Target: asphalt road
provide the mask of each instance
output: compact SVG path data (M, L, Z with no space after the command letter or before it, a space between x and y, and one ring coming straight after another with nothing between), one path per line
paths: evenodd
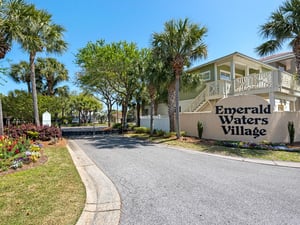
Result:
M204 224L211 225L241 224L282 225L300 225L300 169L274 166L230 160L187 150L180 150L116 135L103 135L92 138L85 138L75 139L77 143L96 164L115 184L121 196L122 204L120 225L200 225Z

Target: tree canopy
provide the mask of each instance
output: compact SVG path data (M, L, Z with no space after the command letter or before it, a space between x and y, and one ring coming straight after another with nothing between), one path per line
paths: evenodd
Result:
M134 92L139 88L140 80L140 66L142 61L141 59L142 55L135 43L129 43L122 41L115 43L106 44L104 40L99 40L94 43L90 42L83 48L79 50L78 54L76 56L76 63L83 69L77 76L78 81L81 86L95 93L99 93L102 97L102 101L106 104L108 112L108 118L111 118L111 110L112 104L118 101L118 103L122 105L122 119L123 127L125 126L127 118L127 108L133 97Z
M207 28L193 23L188 18L176 20L170 20L164 24L164 31L161 33L154 33L152 42L153 50L155 57L162 61L164 65L170 72L165 73L165 82L168 86L168 110L170 121L170 131L175 131L175 120L174 115L176 115L176 127L177 137L180 138L179 115L179 81L184 68L190 66L192 61L207 56L207 47L203 40L207 32Z
M268 40L259 46L255 49L258 54L262 56L272 54L282 48L283 45L288 42L288 43L295 55L296 59L296 65L298 76L300 76L300 15L299 11L300 7L300 0L288 0L283 2L281 6L276 10L272 12L268 20L265 24L261 25L259 32L262 37Z

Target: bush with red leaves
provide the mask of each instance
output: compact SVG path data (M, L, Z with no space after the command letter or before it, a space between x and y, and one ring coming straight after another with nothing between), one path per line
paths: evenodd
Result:
M38 126L38 127L33 124L23 124L18 126L12 125L4 128L4 134L8 136L13 138L17 138L26 136L27 138L35 140L48 141L52 139L53 138L61 138L62 134L60 128L52 126Z

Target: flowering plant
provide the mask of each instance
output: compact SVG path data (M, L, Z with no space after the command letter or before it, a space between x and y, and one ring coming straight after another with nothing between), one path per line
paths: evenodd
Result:
M6 136L0 136L0 172L6 170L10 168L16 169L22 167L24 163L36 162L37 160L40 156L41 145L37 143L33 143L30 139L26 138L26 136L22 136L18 138L13 138Z

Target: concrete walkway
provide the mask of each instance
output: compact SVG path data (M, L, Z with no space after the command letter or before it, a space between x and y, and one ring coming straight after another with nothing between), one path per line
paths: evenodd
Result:
M114 185L111 181L94 163L78 146L74 141L68 139L68 144L67 146L76 167L86 188L86 201L84 209L76 225L115 225L119 224L120 216L121 203L119 194Z

